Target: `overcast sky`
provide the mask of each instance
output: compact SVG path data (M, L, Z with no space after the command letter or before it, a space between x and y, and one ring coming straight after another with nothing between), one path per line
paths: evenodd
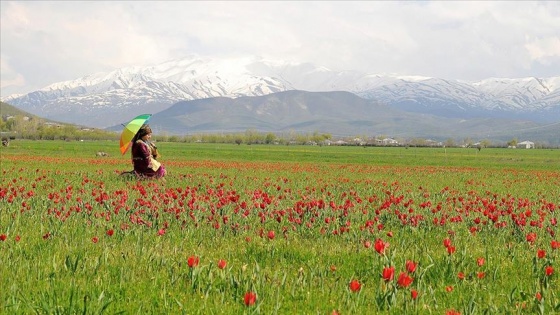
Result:
M500 1L493 2L481 1L406 1L402 2L376 1L353 2L343 1L267 1L263 2L209 1L123 1L7 1L1 0L1 96L30 92L56 82L75 79L86 75L134 65L140 66L151 65L193 54L218 58L249 55L272 59L314 63L335 70L359 70L376 74L417 75L474 81L492 77L518 78L531 76L548 77L560 75L560 2Z

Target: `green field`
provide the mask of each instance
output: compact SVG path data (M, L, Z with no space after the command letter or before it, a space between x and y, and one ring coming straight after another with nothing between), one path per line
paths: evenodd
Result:
M164 181L133 181L120 178L117 174L131 168L129 155L120 156L117 142L17 141L1 149L0 219L0 312L4 314L120 314L333 314L453 314L554 314L560 312L558 225L560 206L560 150L309 146L158 143L168 175ZM109 157L96 157L97 151L109 152ZM255 293L254 305L247 293Z
M245 161L280 162L365 164L371 165L442 166L497 168L560 170L560 150L554 149L518 149L486 148L479 150L475 148L437 148L415 147L377 147L331 146L275 145L250 145L187 143L170 142L157 144L165 150L165 161L198 161L202 160L223 161ZM124 164L128 163L127 157L120 154L117 142L109 141L80 142L46 141L14 141L9 148L3 148L3 154L94 158L96 152L103 151L110 154L111 159L116 159Z

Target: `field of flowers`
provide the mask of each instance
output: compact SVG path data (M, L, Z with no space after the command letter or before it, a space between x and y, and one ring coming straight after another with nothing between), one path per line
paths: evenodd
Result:
M117 142L67 142L15 141L7 148L1 148L0 211L0 314L97 314L101 313L218 314L556 314L560 312L560 228L560 150L388 148L272 146L163 143L159 145L168 174L165 181L122 180L117 174L130 168L129 156L119 156ZM109 151L109 157L95 157L98 150Z

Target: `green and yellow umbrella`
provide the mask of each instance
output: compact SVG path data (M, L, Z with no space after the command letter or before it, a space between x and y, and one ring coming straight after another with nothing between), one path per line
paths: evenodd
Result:
M124 155L130 146L132 140L138 131L142 126L142 125L146 124L152 115L150 114L144 114L136 117L129 122L124 128L121 134L120 141L120 152Z

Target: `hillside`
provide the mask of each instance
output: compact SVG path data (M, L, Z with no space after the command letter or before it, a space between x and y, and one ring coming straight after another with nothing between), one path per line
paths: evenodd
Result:
M0 130L3 136L8 136L11 138L44 139L50 140L59 139L69 140L74 139L116 139L116 133L111 131L86 127L47 119L29 113L4 102L0 102Z
M18 115L22 116L33 117L38 117L21 109L20 109L9 104L4 102L0 102L0 116L4 117L9 116L18 116Z
M293 132L306 133L315 132L328 133L338 136L367 135L371 136L384 135L403 138L462 139L468 137L475 139L488 139L502 141L508 141L514 138L545 142L555 145L559 145L560 124L541 124L529 121L507 119L485 118L458 119L418 113L407 112L370 100L365 99L348 92L321 92L287 91L261 96L231 98L221 97L179 102L167 109L153 115L150 124L156 133L182 134L242 132L248 130L279 133ZM111 130L117 130L122 127L117 125Z

